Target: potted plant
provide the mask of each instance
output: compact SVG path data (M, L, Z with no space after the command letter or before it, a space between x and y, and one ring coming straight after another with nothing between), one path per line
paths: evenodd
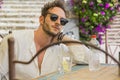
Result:
M72 7L73 8L71 8L74 13L75 16L76 14L78 21L79 19L79 25L78 23L79 30L80 40L83 41L90 41L91 39L91 35L95 34L96 36L97 34L97 38L101 44L102 39L101 37L101 33L103 33L104 34L107 28L110 28L110 25L109 25L114 18L115 14L116 16L117 10L115 3L115 0L68 0L69 5Z

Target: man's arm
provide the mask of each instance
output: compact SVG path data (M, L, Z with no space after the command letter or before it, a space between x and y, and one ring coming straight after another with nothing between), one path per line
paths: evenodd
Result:
M60 33L53 38L52 43L54 43L60 41L79 41L72 38L70 38L70 37L66 35L61 32L62 33ZM76 45L73 43L66 43L67 46L72 45Z
M90 49L83 44L67 43L66 44L70 50L71 53L73 57L75 62L82 63L87 63L88 65L89 53L92 51ZM62 34L61 34L57 36L57 40L58 39L61 39L56 41L80 41L78 40L73 39L66 35ZM59 37L60 37L61 38L59 38Z

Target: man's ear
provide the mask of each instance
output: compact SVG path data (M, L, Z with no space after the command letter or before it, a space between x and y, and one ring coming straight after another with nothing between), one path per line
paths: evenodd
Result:
M40 24L43 24L44 22L44 16L40 16L39 19Z

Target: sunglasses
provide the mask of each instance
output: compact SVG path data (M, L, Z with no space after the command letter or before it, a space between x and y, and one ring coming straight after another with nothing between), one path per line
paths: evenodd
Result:
M51 21L56 21L57 20L59 16L53 13L47 13L51 15L50 17ZM68 24L68 20L64 18L60 18L60 23L63 27L67 22Z

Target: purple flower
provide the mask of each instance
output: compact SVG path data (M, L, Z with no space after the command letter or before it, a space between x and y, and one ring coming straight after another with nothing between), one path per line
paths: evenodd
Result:
M88 4L92 7L94 4L94 2L92 1Z
M82 18L81 19L82 22L85 22L90 18L87 16Z
M87 15L85 18L86 22L89 18Z
M105 28L100 24L96 27L95 27L94 31L96 32L100 32L104 33L105 32Z
M105 12L104 11L99 12L102 13L100 14L104 16L105 14Z
M85 33L85 29L83 28L82 28L79 30L83 33Z
M102 25L97 25L99 26L95 27L94 31L101 32L102 31L101 26Z
M86 29L82 26L80 24L79 28L81 33L84 34L88 34L90 32L86 31Z
M103 4L99 4L99 6L103 7Z
M80 31L81 31L81 33L85 34L89 34L88 33L83 27Z
M85 18L82 18L81 21L84 22L86 21Z
M110 4L108 3L105 4L105 9L108 9L110 6Z
M111 26L109 25L107 25L106 28L111 28Z
M112 22L113 21L113 17L109 18L110 21Z
M119 13L120 11L120 5L117 5L117 9Z
M3 0L0 0L0 8L2 8L1 5L3 4Z
M113 16L108 19L112 22L115 18L115 16Z
M112 6L110 9L111 11L115 9L113 8Z
M4 1L0 0L0 5L4 3L2 2Z
M70 0L70 5L73 6L74 5L74 1L72 0Z
M99 43L102 44L103 44L102 39L102 34L98 34Z
M79 28L82 29L84 27L80 25Z
M82 12L85 12L87 10L83 9L82 8Z

